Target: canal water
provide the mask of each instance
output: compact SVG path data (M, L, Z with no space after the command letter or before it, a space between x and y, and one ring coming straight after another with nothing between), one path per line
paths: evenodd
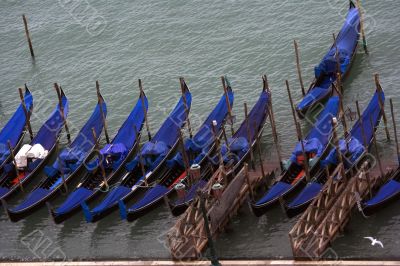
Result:
M138 95L137 79L141 77L149 102L149 118L151 131L155 132L180 95L178 76L184 76L193 94L191 117L193 127L197 128L223 92L219 76L227 74L235 93L234 112L237 118L236 125L243 119L243 103L254 104L261 90L261 75L267 73L272 91L280 142L284 156L288 157L297 141L284 81L289 80L295 101L302 99L296 72L293 39L299 40L303 77L307 84L312 80L314 68L332 43L332 33L339 32L347 12L348 2L344 0L301 1L293 0L274 1L266 0L179 1L63 0L33 0L29 1L1 0L0 8L0 125L3 126L19 103L17 88L26 83L31 89L36 101L32 124L36 131L57 101L52 84L59 81L70 100L69 126L73 137L90 114L96 102L95 81L99 80L101 89L108 106L109 133L113 136L130 111ZM165 233L176 221L163 205L149 214L133 223L122 222L116 212L95 224L86 224L81 212L61 225L54 225L45 207L18 223L9 223L4 212L0 211L0 258L21 260L55 258L78 259L128 259L170 258L165 245ZM392 96L396 110L400 110L400 99L398 95L400 80L398 42L400 38L400 4L394 0L381 1L364 1L366 33L370 55L366 56L360 47L349 77L345 82L344 104L355 110L355 100L359 100L362 107L366 106L374 91L373 73L379 73L387 99ZM297 219L287 219L278 207L259 219L253 216L246 205L216 242L219 256L225 258L291 258L291 250L287 234ZM333 244L332 252L341 258L400 258L398 253L400 222L400 209L396 203L367 219L355 212L346 230ZM378 143L381 159L386 162L394 160L394 143L385 140L384 131L381 127L378 131ZM265 158L276 158L269 125L263 135L262 147ZM36 58L35 62L31 60L21 17L23 13L27 16ZM385 248L371 246L364 236L373 236L382 241ZM42 250L44 246L35 247L35 236L49 245L48 249ZM60 195L51 203L56 206L66 197ZM303 122L304 132L311 127ZM17 203L20 196L9 204Z

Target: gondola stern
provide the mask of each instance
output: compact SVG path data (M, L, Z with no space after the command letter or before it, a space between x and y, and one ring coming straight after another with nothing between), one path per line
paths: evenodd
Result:
M352 0L349 0L349 9L356 8L356 6Z

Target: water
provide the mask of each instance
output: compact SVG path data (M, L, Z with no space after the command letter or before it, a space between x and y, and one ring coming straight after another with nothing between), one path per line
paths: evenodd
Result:
M0 4L0 122L2 127L18 105L17 88L25 83L32 89L35 99L35 112L31 122L36 131L56 103L56 95L52 87L53 82L60 82L70 100L69 123L73 137L89 115L96 102L94 81L98 79L109 109L108 122L110 134L114 134L128 114L138 95L137 79L141 78L150 102L149 117L151 129L154 133L180 95L178 76L184 76L192 91L193 101L191 118L194 129L203 120L222 92L219 77L227 73L236 94L234 109L238 123L243 117L243 103L254 104L261 89L261 74L267 74L270 82L283 155L289 156L296 138L284 83L285 78L291 83L294 100L300 100L301 94L297 80L292 40L299 40L304 81L311 81L314 67L332 43L332 34L340 29L347 11L347 1L284 1L260 0L248 2L239 0L221 1L142 1L63 1L37 0L27 1L3 0ZM119 220L116 212L96 224L86 224L81 213L60 225L53 224L44 207L20 223L10 223L2 212L0 216L0 257L4 259L44 259L44 255L30 252L28 239L41 233L55 251L51 257L62 257L64 253L68 259L151 258L168 258L169 254L163 243L166 231L175 221L162 205L150 214L131 224ZM400 59L398 51L400 6L397 1L365 1L366 17L366 29L370 55L365 57L360 48L349 78L345 81L344 103L354 108L354 102L357 98L363 108L373 94L373 73L379 72L387 97L392 97L397 111L400 107L400 99L397 94L400 75L397 63ZM219 256L226 258L279 258L292 256L287 234L296 219L286 219L278 208L262 218L254 218L245 206L217 242ZM394 205L367 220L355 213L344 235L338 238L332 247L341 258L398 258L398 240L395 235L400 229L400 210ZM386 141L381 128L378 132L378 144L383 160L393 160L394 146ZM22 12L27 15L36 57L35 63L31 60L23 29ZM269 127L263 137L264 154L268 157L275 156ZM377 237L386 245L384 249L373 247L361 237L369 235ZM61 195L52 203L57 206L62 200Z

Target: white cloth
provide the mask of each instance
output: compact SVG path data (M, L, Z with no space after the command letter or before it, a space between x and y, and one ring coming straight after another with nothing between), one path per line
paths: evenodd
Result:
M36 144L32 146L28 144L24 144L20 149L15 157L15 160L18 168L22 168L27 167L28 163L27 159L29 158L33 160L33 161L37 159L43 159L48 155L48 151L44 149L42 145L38 144Z
M48 151L44 149L42 145L38 144L33 145L27 154L27 157L33 159L43 159L47 156L48 152Z
M26 157L27 152L31 149L32 146L28 144L24 144L26 145L23 145L16 155L15 158L16 163L18 168L22 168L27 166L27 155Z

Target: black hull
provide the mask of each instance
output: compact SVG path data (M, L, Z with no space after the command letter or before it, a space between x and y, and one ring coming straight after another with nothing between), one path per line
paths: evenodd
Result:
M284 200L296 193L300 190L305 187L306 183L306 179L304 176L302 179L298 181L295 185L293 185L291 189L281 195L281 197L275 198L263 204L259 204L251 203L251 207L253 212L256 217L260 217L261 216L270 209L274 207L275 206L279 205L279 199L281 198Z
M385 199L385 200L380 202L380 203L372 205L363 205L363 210L364 214L368 216L372 215L378 211L386 207L390 204L399 199L400 197L400 192L399 192L390 197Z
M313 201L311 200L299 205L292 207L285 206L285 210L287 217L292 218L304 212L310 204Z
M185 212L188 207L189 207L193 200L186 202L182 204L174 205L170 203L169 204L169 205L171 212L175 217L179 216Z
M47 205L50 215L55 223L59 224L70 218L81 210L81 205L78 205L67 212L62 214L57 214L51 206L50 204ZM138 149L138 144L136 141L133 147L130 151L125 159L121 164L119 168L112 174L108 177L107 182L112 182L118 178L121 174L127 161L131 159L136 153ZM100 194L100 190L94 190L92 194L87 198L86 197L85 202L90 202L97 198Z
M132 222L148 213L153 210L157 208L160 204L162 202L163 198L160 198L141 208L137 210L133 211L127 211L127 220L128 222Z
M21 185L29 184L34 178L44 167L48 162L50 159L54 154L56 149L55 150L55 145L54 145L47 156L46 157L26 178L21 181ZM18 184L17 183L11 190L1 197L1 200L4 200L10 198L10 197L15 195L20 188Z

